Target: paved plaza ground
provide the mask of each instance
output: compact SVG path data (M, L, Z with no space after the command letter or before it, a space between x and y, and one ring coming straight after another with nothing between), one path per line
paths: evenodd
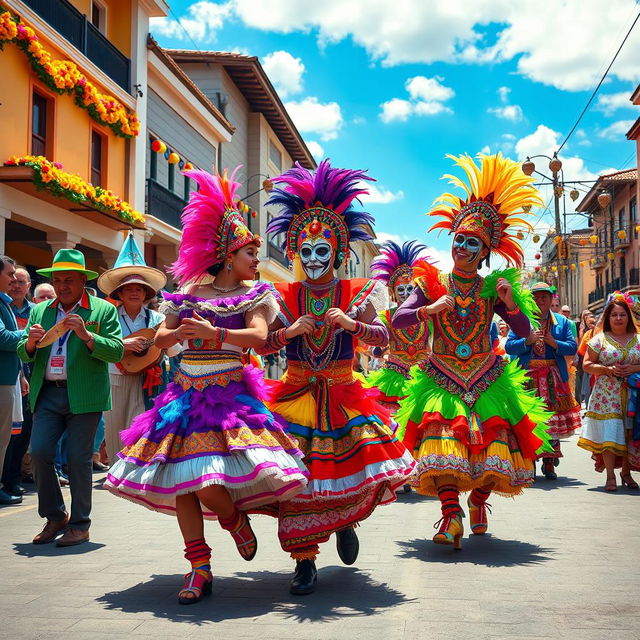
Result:
M634 640L640 639L640 570L640 493L622 489L615 494L603 493L604 476L594 472L588 454L575 446L575 438L563 444L565 455L557 482L541 479L515 501L493 496L489 535L465 537L462 552L430 542L439 513L436 500L401 494L397 503L381 508L358 529L362 549L355 567L341 566L332 539L319 556L319 585L316 594L297 598L287 593L292 562L278 547L275 522L265 516L252 519L259 541L258 555L247 564L238 555L229 536L215 523L208 523L208 541L213 548L214 594L195 606L178 606L175 597L187 567L176 522L170 517L153 513L96 488L90 543L67 549L31 545L30 540L43 524L37 515L35 495L29 494L21 506L0 508L0 637L22 639L79 639L252 638L286 640L379 638L385 640L464 638L495 640L528 638ZM103 475L94 475L97 488Z

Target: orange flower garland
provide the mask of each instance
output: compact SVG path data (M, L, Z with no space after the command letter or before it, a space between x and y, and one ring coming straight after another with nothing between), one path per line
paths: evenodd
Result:
M101 124L109 127L118 135L125 138L131 138L137 136L141 127L135 113L131 113L114 97L100 92L86 77L73 61L54 59L42 46L35 31L30 27L21 23L19 17L12 15L8 10L0 13L0 50L5 42L15 43L27 56L35 73L52 89L58 93L75 94L75 101L77 105L87 110L92 118Z
M141 213L133 209L130 204L122 200L109 190L88 183L78 176L64 171L62 164L50 161L42 156L27 155L19 157L14 155L5 162L5 166L28 166L34 170L34 183L38 189L45 189L59 197L63 197L77 203L84 204L88 203L96 208L106 212L114 212L124 221L131 224L143 224L146 220Z

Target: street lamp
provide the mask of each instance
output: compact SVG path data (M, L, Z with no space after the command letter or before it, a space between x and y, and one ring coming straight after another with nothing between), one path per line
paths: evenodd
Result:
M558 176L562 171L562 163L555 152L552 158L544 154L538 154L533 156L527 157L526 161L522 163L522 170L524 174L530 176L537 170L532 159L541 157L549 160L549 169L552 174L552 181L554 201L554 208L556 231L562 236L561 222L560 217L560 197L562 194L562 187L559 182ZM559 273L560 271L560 246L556 251L556 260ZM561 278L558 276L558 296L560 299L561 282Z

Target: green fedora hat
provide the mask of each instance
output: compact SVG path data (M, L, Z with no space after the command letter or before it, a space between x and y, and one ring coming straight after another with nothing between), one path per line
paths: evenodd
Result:
M52 273L64 271L77 271L83 273L87 276L87 280L92 280L98 277L98 273L94 271L85 268L85 257L81 251L74 249L62 249L57 252L50 268L37 269L38 274L50 277Z

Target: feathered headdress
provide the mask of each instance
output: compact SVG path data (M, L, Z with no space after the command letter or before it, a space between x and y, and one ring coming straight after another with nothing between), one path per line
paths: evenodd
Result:
M508 264L522 266L524 258L522 248L510 231L519 226L531 231L531 225L518 215L527 213L524 208L544 205L537 190L532 184L534 179L524 174L519 164L499 154L495 155L478 154L480 168L468 154L458 156L446 155L467 173L468 184L453 175L445 175L453 185L463 189L467 195L466 200L450 193L443 194L434 202L434 208L427 214L444 218L441 222L436 223L431 229L446 229L452 232L464 232L478 236L490 250L505 258Z
M422 253L426 250L426 246L420 243L416 240L407 241L401 246L391 240L387 240L382 246L380 250L380 255L375 258L371 264L371 269L373 273L373 278L385 283L389 287L393 289L397 280L403 277L407 277L413 280L413 268L418 261Z
M363 181L373 181L364 171L332 168L328 159L322 161L314 173L302 167L299 163L278 177L273 179L274 183L284 185L274 189L267 205L280 205L280 214L271 219L267 227L269 233L286 235L282 246L291 261L298 252L300 244L306 239L321 236L327 239L336 250L335 268L348 258L351 241L373 239L364 227L374 224L374 218L368 213L352 209L352 202L360 196L369 192L363 185Z
M248 244L254 243L260 246L260 238L249 230L237 208L236 193L239 184L233 180L237 169L228 178L226 169L221 177L219 174L214 175L202 170L184 171L184 175L194 180L198 186L198 190L190 193L189 202L185 207L181 216L183 231L178 258L169 271L183 284L201 277L211 266L223 262L228 255Z

